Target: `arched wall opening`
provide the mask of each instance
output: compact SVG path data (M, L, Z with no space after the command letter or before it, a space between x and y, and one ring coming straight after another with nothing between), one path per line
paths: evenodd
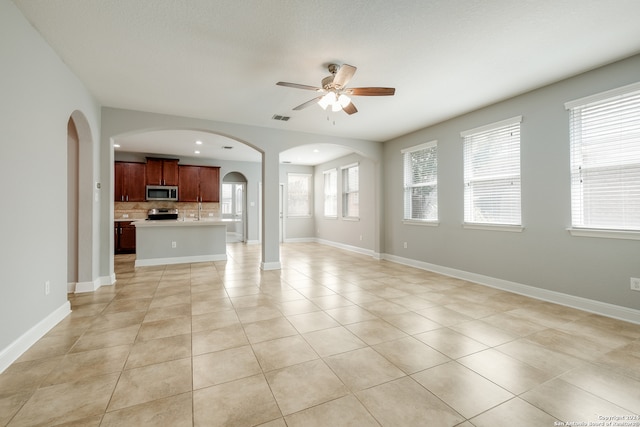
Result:
M221 189L220 208L221 214L224 219L235 221L227 226L227 243L247 242L247 223L250 218L248 214L247 191L248 180L243 174L237 171L233 171L226 174L222 179Z
M256 149L262 155L262 165L258 187L255 191L261 195L261 202L257 204L256 209L261 209L262 217L260 234L261 238L262 261L260 268L267 270L280 268L278 232L279 215L278 204L281 165L280 160L280 153L293 147L329 143L346 146L368 158L375 159L375 167L378 172L374 182L376 203L376 222L380 221L382 214L381 203L381 173L380 162L383 153L382 144L378 142L304 133L279 129L215 121L104 107L102 111L101 132L101 181L110 184L113 180L114 138L132 133L154 130L177 129L192 129L224 136ZM108 194L103 193L103 202L100 207L103 220L101 231L101 273L105 275L113 271L113 236L104 223L113 219L113 190ZM381 230L375 230L374 252L379 252L381 245Z
M89 124L84 114L76 109L71 115L68 122L68 149L67 153L68 167L68 266L68 292L86 292L95 290L100 286L99 279L94 279L97 275L97 263L96 250L94 246L96 239L95 233L97 221L93 207L94 200L99 200L99 189L94 181L93 138Z
M119 145L112 148L113 160L109 166L112 170L115 161L145 163L150 158L178 159L178 166L213 166L219 168L219 178L220 202L202 203L202 214L206 217L228 217L223 214L222 185L225 176L234 176L238 183L243 182L242 186L237 185L241 191L242 208L238 212L241 216L231 231L237 238L230 241L243 241L254 243L259 241L258 183L262 180L262 154L245 142L222 134L198 128L176 127L159 128L155 127L132 131L111 137L112 145ZM120 203L111 196L109 202L111 206L110 210L114 220L123 219L122 214L126 212L128 218L137 219L146 218L146 209L158 207L178 208L180 217L194 215L197 211L182 209L189 203L177 202L166 202L162 205L157 202L142 202L134 204L136 210L132 216L130 211L122 210L130 208L131 203ZM115 250L109 249L110 258L113 258ZM109 182L113 186L114 175Z

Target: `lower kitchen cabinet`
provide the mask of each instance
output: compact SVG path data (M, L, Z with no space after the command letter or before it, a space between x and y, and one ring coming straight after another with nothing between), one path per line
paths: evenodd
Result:
M114 242L115 254L136 253L136 229L131 221L118 221L114 223Z

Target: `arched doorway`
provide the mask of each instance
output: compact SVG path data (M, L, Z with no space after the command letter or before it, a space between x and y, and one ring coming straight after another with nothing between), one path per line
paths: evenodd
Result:
M222 184L221 193L220 208L223 218L228 219L233 219L237 222L227 226L227 242L246 242L247 231L247 225L246 192L247 180L244 175L238 172L230 172L224 176Z

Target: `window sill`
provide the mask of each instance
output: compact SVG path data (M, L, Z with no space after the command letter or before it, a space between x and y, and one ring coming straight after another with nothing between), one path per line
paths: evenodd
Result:
M345 221L352 221L356 222L360 221L360 218L358 217L343 217L341 218Z
M440 224L439 223L438 221L426 220L405 219L404 220L403 218L402 223L406 225L410 225L427 226L436 227Z
M605 238L616 239L636 240L640 240L640 231L622 230L593 229L589 228L568 228L567 230L572 236L583 237Z
M327 220L336 220L339 218L336 216L324 216L323 218Z
M471 229L484 230L495 231L518 232L522 232L524 229L524 227L520 225L502 225L471 223L463 223L462 227L466 229Z

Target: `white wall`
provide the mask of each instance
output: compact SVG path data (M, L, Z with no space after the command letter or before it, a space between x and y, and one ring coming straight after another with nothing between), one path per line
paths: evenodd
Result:
M405 261L416 261L512 282L632 309L640 309L640 292L630 291L630 277L640 277L640 241L597 238L573 237L566 231L570 224L569 133L569 116L564 107L565 102L635 82L640 81L640 55L626 60L601 68L390 141L384 144L385 195L385 252L390 256ZM513 117L523 115L521 127L522 217L524 228L523 233L463 229L463 157L461 131ZM431 227L402 224L403 182L401 149L432 140L438 140L438 185L440 226ZM403 249L403 242L407 242L408 248Z
M79 109L87 119L93 136L99 136L100 111L98 106L81 83L24 18L10 0L0 0L0 100L0 133L2 140L0 147L0 181L5 183L0 221L3 225L2 242L4 247L0 269L0 371L28 346L68 311L67 286L67 124L72 113ZM88 167L93 175L88 184L92 186L95 168L90 159ZM79 237L93 242L92 231ZM45 280L50 282L51 292L45 296ZM89 145L90 153L96 151L87 140L79 142Z

